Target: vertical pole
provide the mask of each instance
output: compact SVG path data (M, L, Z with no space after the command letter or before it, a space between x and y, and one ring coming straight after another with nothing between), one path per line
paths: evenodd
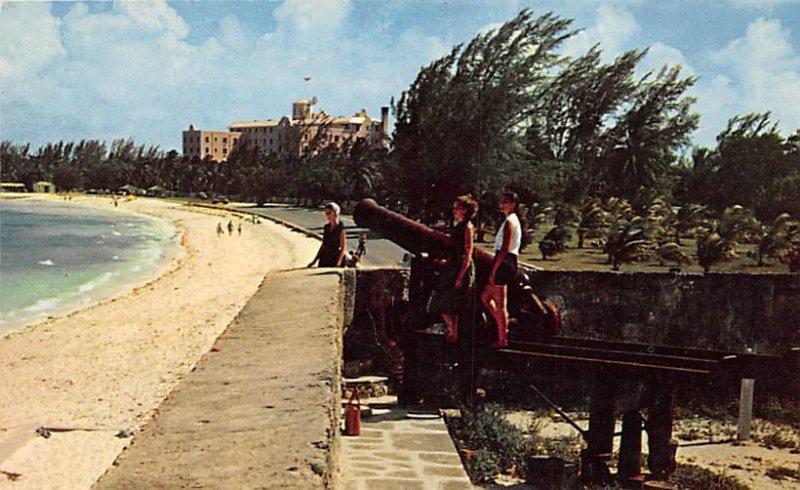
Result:
M641 443L642 417L638 410L631 410L624 413L622 419L622 433L620 447L617 478L621 481L641 474Z
M648 466L652 474L658 479L664 478L673 473L677 465L675 458L675 453L677 449L677 442L672 439L673 414L675 399L675 389L670 379L663 377L659 377L652 382L650 389L652 393L651 404L648 411L648 443L649 449Z
M589 428L586 438L588 447L581 452L581 482L586 485L610 483L610 475L607 464L613 452L613 438L615 429L614 408L615 386L612 375L600 370L595 373L590 403Z
M749 440L751 427L753 404L755 379L749 378L745 378L741 380L739 409L738 430L737 438L741 441Z
M598 372L594 380L590 402L589 431L587 444L589 452L594 455L609 454L613 453L613 437L615 429L614 408L615 387L608 376L604 376Z

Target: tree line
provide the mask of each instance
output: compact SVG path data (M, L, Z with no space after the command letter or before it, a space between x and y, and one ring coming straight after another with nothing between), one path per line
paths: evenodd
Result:
M800 128L785 139L768 112L733 116L717 137L715 148L692 147L690 137L700 121L688 92L697 79L683 74L680 66L669 66L637 76L637 69L648 50L630 50L605 63L600 44L575 57L561 55L558 48L575 33L571 21L550 13L536 17L526 9L500 27L483 33L421 69L413 83L392 104L396 122L389 150L376 149L363 142L349 143L340 149L312 143L304 153L295 155L267 155L243 144L235 148L224 165L125 140L48 143L32 152L30 145L0 144L4 181L32 182L51 179L60 189L116 189L128 183L143 188L157 186L183 194L224 194L261 202L280 195L315 204L327 198L345 202L370 197L426 223L448 217L453 196L470 192L482 202L479 224L492 221L498 193L505 188L518 192L526 204L555 209L569 208L578 216L589 203L623 199L642 217L658 201L673 210L701 206L720 218L731 206L742 206L760 220L774 220L784 213L800 217Z

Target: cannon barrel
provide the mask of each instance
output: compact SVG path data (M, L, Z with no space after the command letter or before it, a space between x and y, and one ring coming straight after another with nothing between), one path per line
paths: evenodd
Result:
M368 228L378 233L414 254L426 253L438 257L447 257L451 248L451 240L449 236L410 219L398 213L389 210L379 205L372 199L362 199L354 210L353 217L358 226ZM493 261L493 255L476 247L474 255L479 284L487 278Z

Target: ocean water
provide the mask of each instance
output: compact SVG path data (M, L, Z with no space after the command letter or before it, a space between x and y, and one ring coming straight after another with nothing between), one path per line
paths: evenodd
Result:
M83 206L69 202L47 202L19 199L0 202L0 336L23 325L63 313L108 298L152 277L168 258L167 249L174 244L175 229L170 223L138 215Z

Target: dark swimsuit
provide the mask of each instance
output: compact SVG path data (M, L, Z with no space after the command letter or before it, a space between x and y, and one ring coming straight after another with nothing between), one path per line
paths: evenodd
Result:
M336 267L340 254L341 250L340 235L345 226L340 221L335 227L331 227L330 223L325 224L323 232L322 249L320 254L319 263L319 267Z

